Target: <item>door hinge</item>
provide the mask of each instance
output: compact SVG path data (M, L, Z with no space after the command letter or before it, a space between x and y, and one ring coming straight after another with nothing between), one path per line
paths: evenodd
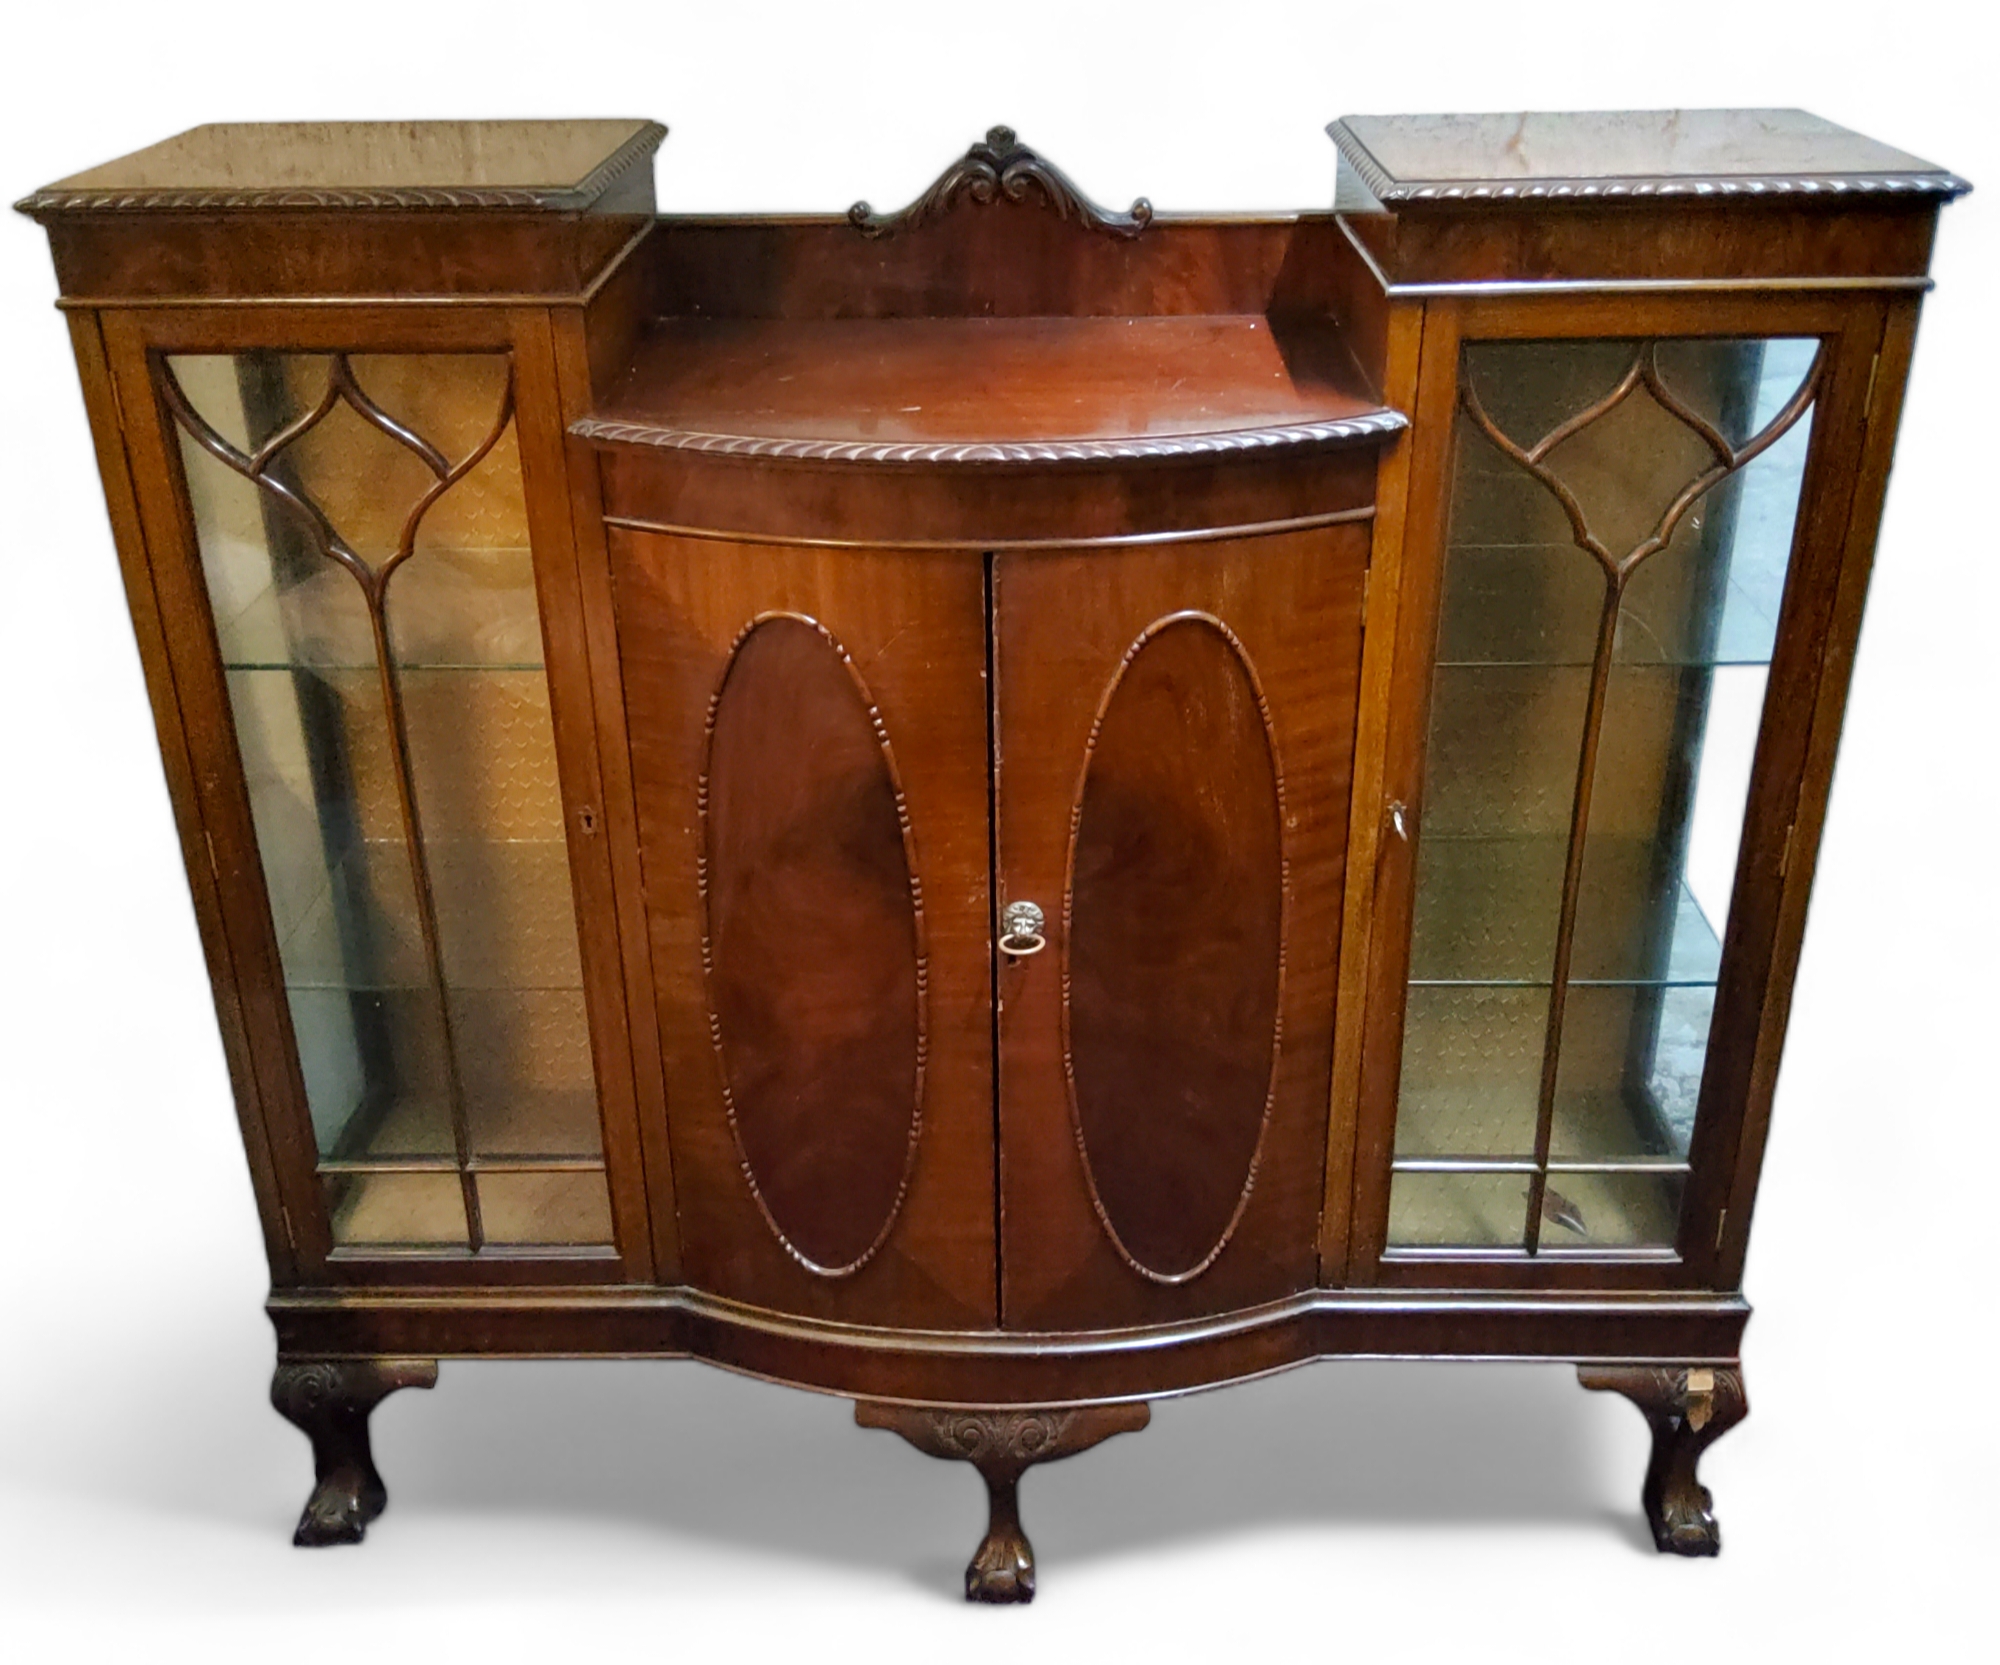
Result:
M1719 1211L1714 1248L1719 1253L1721 1249L1726 1229L1729 1208L1725 1207Z
M1872 357L1866 390L1864 396L1863 423L1864 427L1872 422L1874 414L1874 404L1881 359L1881 354L1879 350Z
M1785 877L1788 871L1792 853L1797 824L1795 819L1787 827L1778 865L1778 875L1781 879Z

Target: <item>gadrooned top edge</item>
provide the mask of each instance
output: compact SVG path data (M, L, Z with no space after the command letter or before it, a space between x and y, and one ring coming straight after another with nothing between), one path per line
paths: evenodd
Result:
M1390 174L1342 118L1329 123L1326 130L1375 198L1388 208L1408 204L1434 204L1471 207L1528 201L1559 204L1682 198L1755 201L1849 199L1876 196L1953 200L1972 191L1970 182L1946 170L1804 174L1723 174L1629 175L1565 178L1458 180L1400 179Z
M616 180L656 151L669 132L665 125L648 120L577 182L560 186L369 187L137 189L65 189L48 186L14 203L15 210L37 220L57 215L154 211L206 212L283 209L399 211L484 210L583 211L596 202Z
M1389 436L1408 427L1402 413L1385 409L1342 419L1200 433L1152 435L1083 440L959 442L917 441L863 441L717 434L649 424L585 417L570 425L570 434L595 443L630 445L725 456L798 461L901 465L1035 465L1192 458L1327 447Z

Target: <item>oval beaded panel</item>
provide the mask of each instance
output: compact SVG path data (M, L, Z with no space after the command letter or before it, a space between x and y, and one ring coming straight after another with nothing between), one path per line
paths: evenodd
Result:
M1219 620L1183 613L1157 623L1135 643L1105 698L1092 734L1075 808L1065 909L1064 1050L1075 1127L1097 1213L1119 1251L1136 1271L1159 1282L1183 1282L1206 1269L1226 1245L1250 1193L1270 1100L1279 1034L1285 910L1281 784L1263 698L1239 643Z
M887 1237L899 1209L917 1146L926 1037L923 921L907 821L888 738L866 687L842 647L814 620L780 614L760 619L739 639L712 705L702 797L702 883L711 1028L723 1078L725 1105L750 1186L769 1225L790 1253L814 1271L836 1276L859 1269Z

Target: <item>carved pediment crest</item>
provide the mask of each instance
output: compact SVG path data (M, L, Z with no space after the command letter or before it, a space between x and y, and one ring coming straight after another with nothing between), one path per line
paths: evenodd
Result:
M964 198L983 207L1003 197L1017 204L1036 198L1065 221L1074 218L1082 227L1128 238L1137 236L1153 218L1153 206L1142 196L1124 213L1104 209L1083 195L1068 177L1035 151L1021 144L1012 128L995 125L918 198L896 214L877 214L865 200L854 203L847 217L866 237L889 237L919 227L945 215Z

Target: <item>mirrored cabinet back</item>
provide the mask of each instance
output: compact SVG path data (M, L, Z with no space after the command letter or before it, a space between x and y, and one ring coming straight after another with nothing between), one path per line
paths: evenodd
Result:
M367 1416L447 1355L683 1357L856 1400L857 1419L983 1475L992 1521L965 1575L974 1600L1027 1601L1036 1578L1015 1492L1024 1470L1146 1425L1148 1401L1337 1356L1561 1360L1638 1405L1653 1433L1642 1502L1661 1550L1713 1555L1720 1539L1697 1459L1744 1414L1741 1273L1816 851L1938 210L1967 186L1927 163L1795 110L1343 118L1332 208L1245 218L1101 206L1007 128L994 128L906 208L822 216L660 216L646 120L208 126L39 190L18 206L47 227L181 837L271 1266L277 1408L311 1438L316 1476L297 1541L354 1542L384 1505Z

